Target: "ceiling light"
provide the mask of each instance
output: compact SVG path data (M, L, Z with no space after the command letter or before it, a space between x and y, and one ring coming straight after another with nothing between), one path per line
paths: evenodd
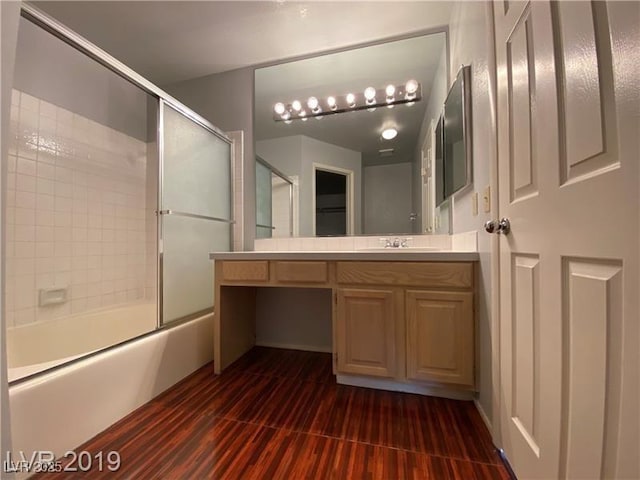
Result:
M335 110L337 109L337 105L336 98L332 96L329 96L327 99L327 103L331 110Z
M355 107L355 95L352 93L348 93L346 96L346 100L348 105L352 108Z
M291 113L288 111L284 111L284 113L282 113L281 118L286 121L291 119Z
M386 140L390 140L396 137L398 132L395 128L387 128L389 129L385 129L382 133L382 137Z
M285 111L285 106L283 103L279 102L275 104L274 109L275 113L279 115L282 115Z
M303 121L307 121L306 112L305 110L301 110L298 115Z
M299 100L294 100L291 105L294 111L298 112L301 110L302 106Z

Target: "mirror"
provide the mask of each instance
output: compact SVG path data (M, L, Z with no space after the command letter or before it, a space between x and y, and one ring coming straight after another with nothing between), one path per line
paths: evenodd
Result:
M470 93L469 89L470 81L470 66L463 66L459 71L446 99L442 116L439 125L440 129L436 136L436 145L441 138L442 148L436 148L436 161L441 167L437 169L438 173L436 182L441 193L438 197L439 202L470 185L472 172L471 150Z
M435 195L428 193L434 186L432 162L434 130L447 93L446 33L438 32L255 69L254 131L256 156L292 182L292 234L296 236L367 234L449 233L437 228L437 223L448 229L449 221L443 216L448 215L446 202L436 211ZM258 238L288 236L290 232L274 227L274 222L262 217L257 228ZM268 201L269 195L257 191L257 210L265 212L271 208L260 203ZM394 138L384 139L381 133L389 128L396 131ZM274 108L279 102L287 109L283 115ZM396 87L393 96L387 96L387 85ZM408 80L415 80L418 86L414 94ZM348 93L354 94L354 108L349 105ZM336 98L335 114L328 97ZM398 103L388 105L389 98ZM302 110L305 118L297 118ZM374 97L370 104L367 95Z

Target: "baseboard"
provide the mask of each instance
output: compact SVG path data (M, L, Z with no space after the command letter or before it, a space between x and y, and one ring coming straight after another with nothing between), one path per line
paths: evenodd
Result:
M468 391L451 389L414 384L390 380L377 379L365 377L338 374L336 377L337 383L346 385L399 392L433 396L459 400L473 400L473 391Z
M294 350L315 352L328 353L332 352L331 346L300 345L296 344L287 344L257 341L256 346Z
M483 421L487 427L493 439L493 428L492 423L489 419L477 398L474 398L474 403Z

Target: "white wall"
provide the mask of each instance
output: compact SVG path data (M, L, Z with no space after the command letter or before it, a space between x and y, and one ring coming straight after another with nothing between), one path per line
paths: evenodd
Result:
M411 162L382 165L364 167L364 216L363 231L368 234L378 234L405 232L410 232L412 227L409 216L412 211L412 172L413 166Z
M493 406L492 387L491 282L491 236L483 232L483 223L493 217L490 213L481 212L478 216L472 216L471 201L473 192L480 192L480 199L484 188L491 183L490 173L496 153L494 124L495 114L493 103L494 95L492 89L495 85L495 66L492 23L492 6L490 2L462 2L454 4L450 24L450 78L454 79L461 64L471 65L472 124L473 146L473 184L471 189L466 189L455 195L453 201L453 232L478 231L478 250L480 254L480 273L477 306L477 327L479 351L479 403L486 416L491 419Z
M256 344L261 345L315 351L331 352L332 346L332 306L331 291L327 289L281 288L261 288L257 290L256 307Z
M298 135L256 142L256 154L286 175L291 176L297 176L299 180L298 196L299 200L299 236L313 236L313 183L315 179L312 164L317 163L354 171L354 196L355 224L354 233L360 233L362 229L362 178L361 153L316 140L306 136Z

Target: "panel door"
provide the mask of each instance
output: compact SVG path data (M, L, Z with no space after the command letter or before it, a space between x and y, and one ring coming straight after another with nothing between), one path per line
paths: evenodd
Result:
M634 2L506 2L494 3L497 72L499 191L499 216L511 219L511 233L500 237L500 382L499 386L501 443L518 478L638 478L638 352L639 152L638 145L639 75L638 4Z
M396 373L396 320L395 295L393 290L387 289L345 289L338 289L337 296L337 338L338 372L342 373L368 375L380 377L394 377Z
M468 292L419 291L407 291L406 296L407 340L407 378L414 380L461 385L472 387L474 383L473 371L474 351L473 293Z

